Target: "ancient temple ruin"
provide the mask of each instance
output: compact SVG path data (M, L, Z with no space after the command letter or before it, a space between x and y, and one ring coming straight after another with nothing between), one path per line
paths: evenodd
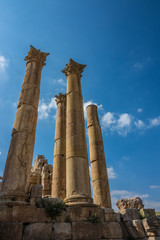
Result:
M155 216L155 210L145 210L142 202L138 199L122 200L116 203L120 210L116 212L112 209L109 185L102 134L98 116L98 111L97 106L92 104L87 107L87 124L89 139L90 162L92 177L93 199L91 193L89 167L85 129L82 91L81 88L81 79L83 71L86 66L78 63L70 59L63 72L67 78L67 89L65 94L60 93L55 96L57 107L57 111L54 148L53 165L49 164L43 155L37 155L33 165L32 162L35 138L37 120L40 89L41 73L42 69L45 64L46 58L49 54L40 51L31 46L28 54L25 58L26 64L26 70L19 100L8 153L3 178L0 189L0 240L12 239L21 240L98 240L103 239L114 240L140 239L147 240L160 239L160 218Z

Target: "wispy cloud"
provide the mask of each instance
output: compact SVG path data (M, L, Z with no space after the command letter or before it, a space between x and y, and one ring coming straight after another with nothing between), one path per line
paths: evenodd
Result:
M110 179L115 179L117 177L115 172L112 166L108 168L107 167L108 177Z
M146 57L148 58L141 60L143 61L138 61L132 66L136 69L141 70L145 67L145 65L152 60L151 59L150 57Z
M38 112L38 119L41 120L48 119L53 109L54 110L57 108L55 100L55 98L51 98L50 102L46 103L44 99L41 99L39 103ZM55 116L55 113L54 114Z
M140 113L144 110L142 108L138 108L137 111L139 113Z
M57 83L63 86L67 86L66 82L61 78L57 80Z
M121 158L125 161L129 161L130 160L130 156L124 156Z
M103 108L102 104L98 105L99 104L95 103L91 100L88 101L83 103L84 113L85 121L87 118L87 116L86 109L88 105L94 104L99 108L97 109L102 109Z
M5 72L8 66L8 60L2 55L0 55L0 72Z
M118 132L119 135L123 135L126 136L131 129L132 117L132 115L127 113L118 114L109 112L107 112L102 118L102 126L103 128L107 128L108 131L109 129L112 133L114 132Z
M149 127L155 127L160 125L160 116L156 117L158 118L150 119L150 123Z
M150 188L153 189L160 189L160 186L158 185L150 185Z
M123 113L119 114L119 113L108 112L104 114L101 120L102 126L105 131L106 128L107 133L112 133L110 134L117 133L122 136L127 136L128 133L136 131L144 132L146 130L151 128L160 126L160 116L159 116L155 118L143 121L139 119L137 119L131 114L127 113Z
M144 200L144 204L145 208L153 208L157 211L160 211L160 201L146 200Z
M2 155L2 152L0 150L0 155Z

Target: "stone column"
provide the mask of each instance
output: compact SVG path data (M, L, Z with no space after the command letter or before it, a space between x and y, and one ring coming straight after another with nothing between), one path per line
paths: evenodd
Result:
M69 64L67 64L65 69L62 71L67 77L67 93L66 98L67 96L66 119L66 200L65 198L66 203L74 204L75 203L90 203L92 202L90 186L89 171L88 159L86 139L85 132L85 128L83 106L83 102L81 88L81 75L86 65L82 65L77 63L70 59Z
M113 207L111 205L111 200L110 193L109 184L106 165L104 149L102 136L101 129L99 122L98 115L97 106L92 104L87 107L87 124L89 137L89 141L90 157L91 167L92 183L94 199L94 203L101 206L102 207L109 208Z
M66 96L61 93L57 96L56 94L57 112L56 124L55 135L54 156L53 170L52 185L52 196L53 198L57 198L64 199L66 196Z
M48 53L43 53L31 46L27 56L25 58L26 62L26 70L18 104L17 111L13 128L11 141L5 167L2 185L2 191L0 194L0 200L24 201L26 199L28 190L29 182L31 171L33 154L35 139L38 109L39 98L40 90L41 72L46 60Z

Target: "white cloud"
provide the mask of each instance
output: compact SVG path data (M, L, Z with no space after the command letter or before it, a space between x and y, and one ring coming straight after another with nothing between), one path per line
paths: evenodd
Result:
M118 122L118 126L119 128L130 127L131 123L131 116L129 114L125 113L123 114L121 114L119 119L118 120L117 124Z
M150 123L149 127L155 127L160 125L160 116L156 117L158 118L150 119Z
M139 119L137 119L131 114L127 113L123 113L119 114L119 113L108 112L104 114L101 120L101 123L104 130L106 129L107 133L112 133L110 134L117 133L122 136L126 136L128 133L138 131L143 132L146 130L151 128L160 126L160 116L159 116L155 118L143 121Z
M62 79L58 79L57 82L58 83L62 85L63 86L67 86L66 82L61 78Z
M118 199L132 198L134 197L147 198L149 197L149 194L139 194L135 192L132 192L124 190L112 190L111 192L111 196L116 196L120 198Z
M55 110L57 108L55 100L55 98L51 98L51 101L48 103L45 102L44 99L41 99L39 103L38 112L38 116L39 120L47 119L49 116L52 110Z
M144 110L142 108L138 108L137 111L139 113L140 113Z
M135 126L140 129L140 128L144 128L145 124L144 123L142 120L138 120L134 122Z
M148 62L150 62L151 58L149 57L145 59L140 62L136 62L133 66L135 69L139 69L139 70L143 69Z
M153 208L157 211L160 211L160 201L158 202L159 201L148 200L144 200L144 204L145 208Z
M84 118L87 119L87 114L86 109L88 105L94 104L99 108L97 109L102 109L103 108L101 103L99 106L97 103L92 102L92 100L87 101L89 102L84 102L83 104L84 114Z
M112 125L110 124L114 124L116 121L113 113L109 112L107 112L102 118L102 125L106 127Z
M0 155L2 155L2 152L0 152Z
M112 166L108 168L107 167L108 177L110 179L115 179L116 178L116 174Z
M5 72L7 67L8 67L8 61L4 56L0 55L0 72Z
M150 188L153 189L160 189L160 186L158 185L150 185Z

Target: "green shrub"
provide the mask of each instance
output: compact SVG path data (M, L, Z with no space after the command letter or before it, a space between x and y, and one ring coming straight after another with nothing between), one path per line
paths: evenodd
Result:
M61 215L62 212L66 210L66 205L64 203L60 202L59 202L55 204L50 203L52 202L47 201L47 203L46 201L44 205L46 212L47 216L51 217L51 219L55 219L56 217Z
M92 223L95 224L99 222L100 222L100 217L95 213L90 213L89 218L88 217L87 221Z

